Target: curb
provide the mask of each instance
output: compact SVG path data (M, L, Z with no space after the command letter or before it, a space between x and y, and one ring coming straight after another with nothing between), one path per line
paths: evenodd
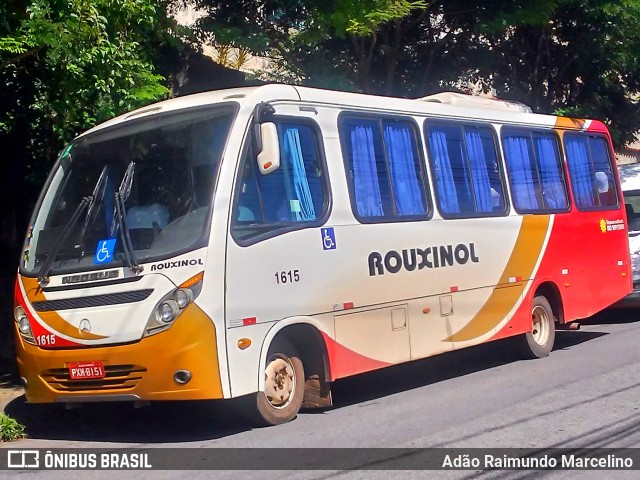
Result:
M0 386L0 412L4 412L8 404L17 398L23 395L24 391L22 387L16 386Z

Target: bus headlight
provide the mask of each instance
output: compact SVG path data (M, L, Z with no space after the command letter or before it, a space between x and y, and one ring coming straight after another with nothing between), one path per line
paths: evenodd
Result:
M19 331L23 339L28 343L35 344L35 341L33 336L28 318L24 309L22 306L19 305L14 308L14 318L17 325Z
M143 337L146 337L167 330L184 310L198 297L202 287L203 272L200 272L167 294L159 300L148 320Z
M20 323L22 319L27 319L26 313L23 308L23 307L19 305L15 307L14 312L14 316L16 323Z
M190 302L190 290L178 288L174 293L174 298L175 302L180 309L185 308Z
M27 318L23 317L18 323L19 329L20 330L22 334L29 334L30 332L30 325Z
M16 306L14 312L14 317L19 329L22 334L26 334L30 333L30 326L25 310L20 306Z
M159 319L166 323L173 321L177 316L179 314L179 310L178 305L173 302L164 302L159 305L158 311L158 315Z

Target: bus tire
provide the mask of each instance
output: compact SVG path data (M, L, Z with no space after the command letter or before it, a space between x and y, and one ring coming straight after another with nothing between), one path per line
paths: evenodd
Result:
M533 300L531 312L532 331L521 336L521 351L525 357L531 359L547 357L553 348L555 337L555 321L552 309L547 299L543 296L536 296Z
M303 364L295 347L287 340L283 338L276 338L270 346L264 371L265 381L264 389L253 396L254 415L252 421L259 426L268 426L281 424L293 420L300 409L303 401L305 384L305 377Z

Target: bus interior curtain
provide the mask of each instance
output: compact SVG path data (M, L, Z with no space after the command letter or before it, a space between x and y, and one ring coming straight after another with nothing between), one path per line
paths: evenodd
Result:
M357 211L360 216L368 217L375 216L383 216L384 214L380 189L377 172L375 152L373 138L372 128L368 126L354 126L351 131L352 158L353 178Z
M411 130L406 127L396 127L388 125L384 129L384 135L385 145L393 187L396 206L399 215L419 215L425 213L425 207L417 173L415 154L411 139Z
M487 170L487 163L480 133L476 131L465 132L465 140L470 167L474 192L476 209L477 212L491 212L493 208L492 206L491 187Z
M528 138L512 136L504 139L504 146L516 207L522 210L535 210L540 208L536 194L536 191L533 180L533 172L529 153L528 142Z
M556 148L554 148L554 142L551 138L543 137L533 139L536 147L537 153L539 159L543 198L548 208L567 208L567 201L565 191L563 185L563 181L559 165L559 160Z
M571 173L571 181L576 202L579 207L592 207L596 205L594 195L595 190L590 165L589 157L587 151L586 139L574 138L566 138L565 142L567 154L567 160L569 164Z
M456 186L454 182L448 150L447 146L446 135L444 131L434 129L429 132L429 141L433 157L433 161L435 172L436 187L438 195L438 199L443 212L448 213L460 213L460 209L457 196Z
M294 188L299 205L291 207L298 221L306 221L315 220L316 216L306 171L303 158L299 132L298 128L289 128L285 131L284 138L284 154L292 166Z

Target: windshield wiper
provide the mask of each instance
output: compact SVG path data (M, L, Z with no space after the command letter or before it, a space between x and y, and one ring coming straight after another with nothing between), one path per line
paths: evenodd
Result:
M104 195L105 191L102 187L106 180L107 176L107 170L109 166L105 165L102 170L91 197L90 196L91 200L88 206L82 231L80 237L80 245L83 242L86 232L91 221L95 205L99 203Z
M49 274L52 268L53 263L63 245L66 241L69 235L77 223L84 210L92 201L92 196L84 197L83 198L76 208L71 218L62 230L61 234L43 265L38 278L39 285L43 286L47 284L49 280Z
M131 161L127 167L117 191L114 197L115 197L116 201L119 194L122 198L122 206L128 198L132 188L133 174L135 170L135 162ZM114 207L111 227L110 230L110 237L115 238L121 223L119 220L117 207L118 201ZM124 211L124 207L121 209Z
M132 187L135 168L135 164L132 160L128 166L118 190L114 195L115 199L115 209L114 222L117 222L116 225L112 225L112 238L115 234L115 231L119 225L120 237L122 242L125 259L129 268L136 273L142 271L142 268L137 261L126 219L126 215L125 202L129 196Z

